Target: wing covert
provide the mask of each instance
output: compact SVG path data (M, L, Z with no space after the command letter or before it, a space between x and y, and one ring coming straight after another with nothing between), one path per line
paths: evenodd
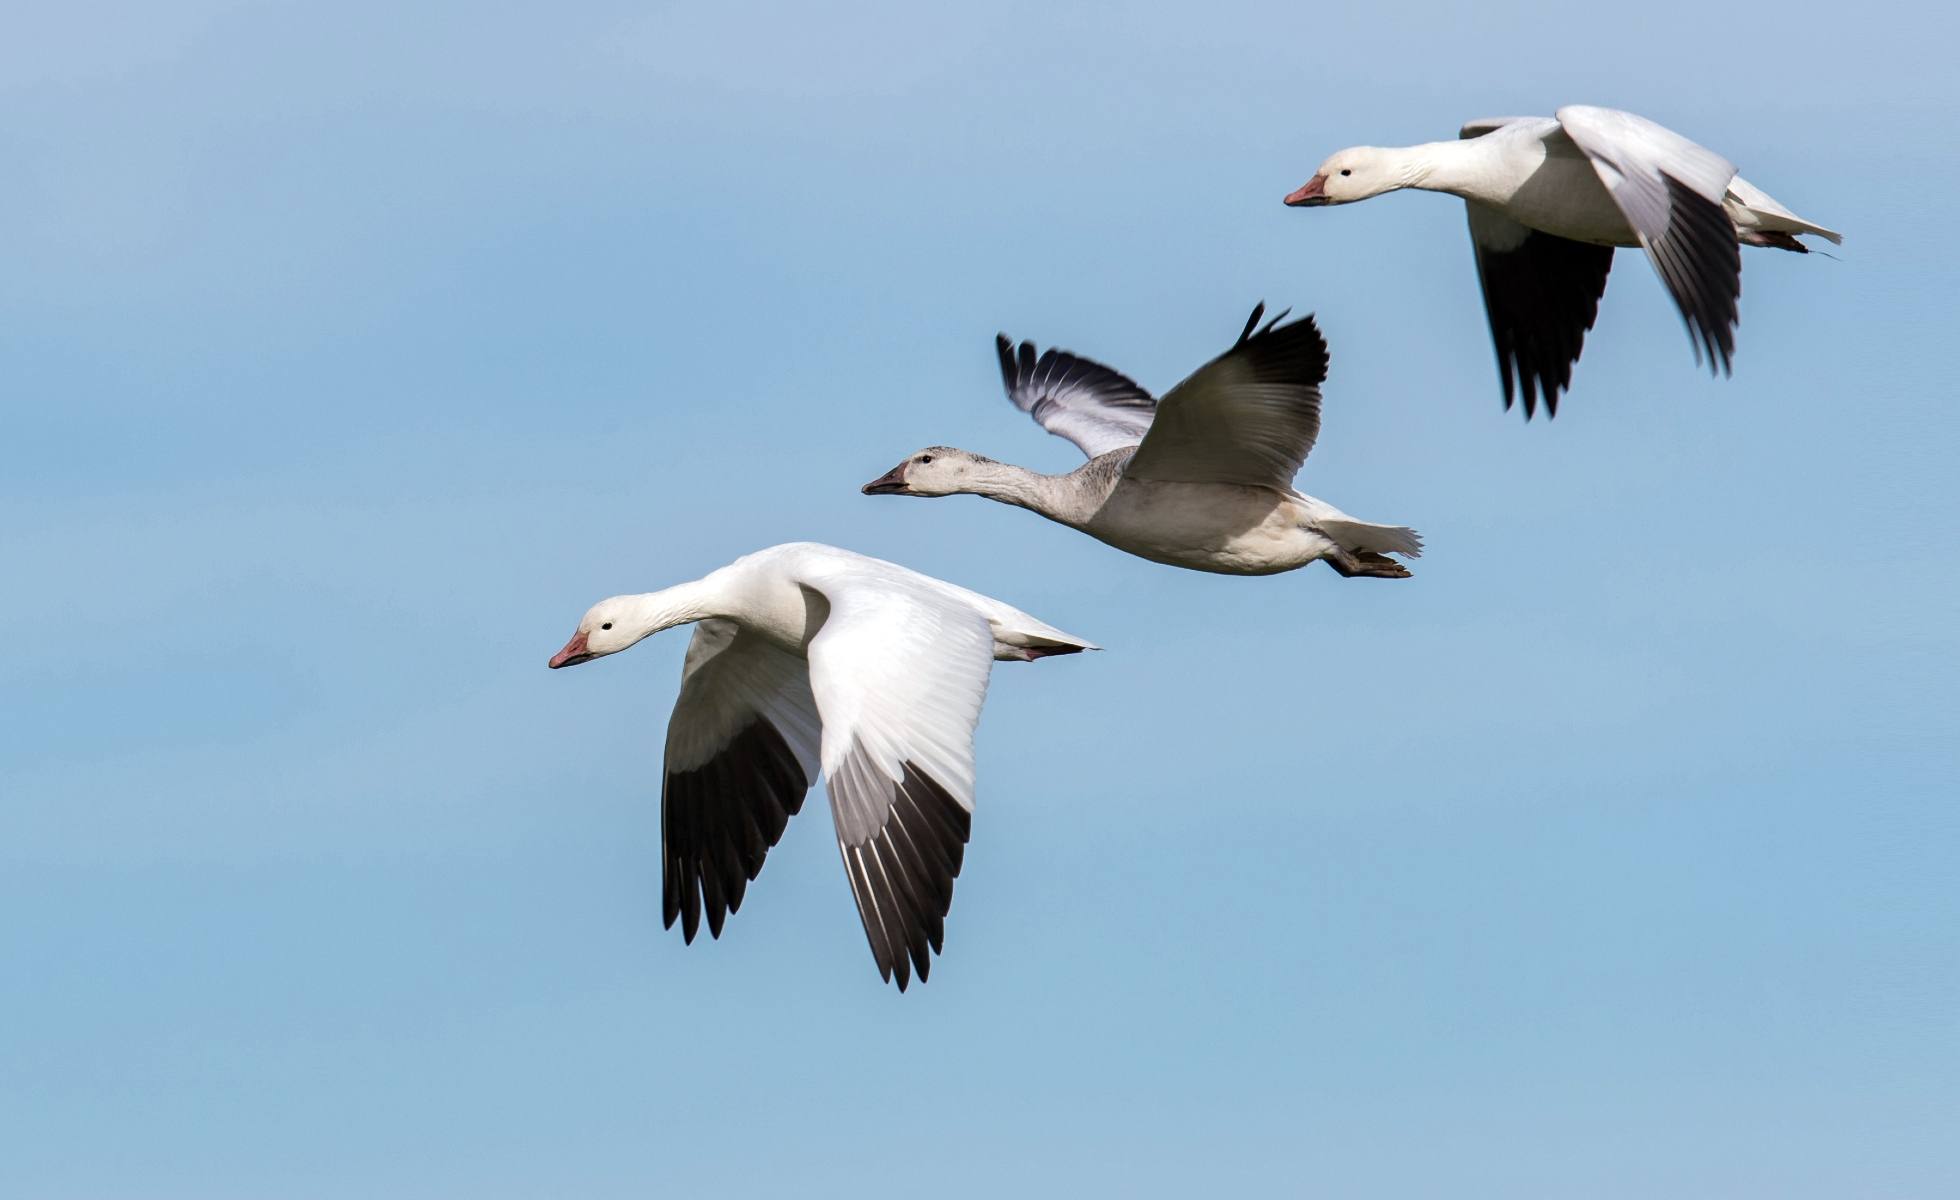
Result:
M1256 307L1235 345L1165 394L1152 427L1125 469L1125 476L1149 480L1240 484L1288 489L1317 437L1320 421L1321 389L1328 363L1327 347L1310 315L1282 325L1284 311L1261 327L1264 303Z

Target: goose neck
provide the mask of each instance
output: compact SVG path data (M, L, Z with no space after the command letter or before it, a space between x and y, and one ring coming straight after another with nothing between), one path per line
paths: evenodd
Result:
M1483 182L1488 174L1486 146L1477 139L1426 143L1400 150L1398 166L1406 182L1404 186L1451 194L1468 199L1482 198Z
M643 638L670 628L714 617L730 615L713 575L704 579L680 584L658 591L634 596L632 608L639 638Z
M1028 509L1049 516L1058 516L1063 508L1062 477L1047 476L1012 464L988 462L977 466L967 482L967 491L990 499Z

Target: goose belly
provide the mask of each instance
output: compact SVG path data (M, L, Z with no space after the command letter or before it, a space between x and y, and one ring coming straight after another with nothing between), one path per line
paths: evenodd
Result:
M1125 480L1084 527L1084 531L1114 547L1155 562L1217 573L1255 575L1291 571L1319 557L1330 545L1325 538L1302 527L1293 503L1266 488L1219 484L1192 484Z
M1638 245L1636 234L1587 158L1551 153L1535 168L1499 206L1508 217L1530 228L1571 240L1614 247Z

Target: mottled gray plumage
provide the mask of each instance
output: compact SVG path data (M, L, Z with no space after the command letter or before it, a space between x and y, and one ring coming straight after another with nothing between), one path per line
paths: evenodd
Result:
M1225 574L1271 574L1325 559L1344 575L1405 576L1408 571L1382 554L1419 555L1421 542L1412 529L1362 522L1290 486L1318 436L1328 350L1311 316L1288 322L1284 312L1266 321L1264 304L1256 306L1235 343L1156 401L1125 375L1073 354L996 340L1004 384L1011 402L1090 457L1080 468L1051 476L950 447L927 447L864 487L865 493L922 496L975 494L1030 510L1151 561Z

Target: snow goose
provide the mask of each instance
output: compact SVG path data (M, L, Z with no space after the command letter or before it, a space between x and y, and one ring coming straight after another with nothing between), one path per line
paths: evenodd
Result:
M566 667L625 650L654 632L695 623L666 740L662 799L664 925L682 921L684 941L692 942L703 918L716 938L822 769L849 883L881 976L905 990L911 970L923 981L937 952L968 835L974 796L973 737L994 659L1025 661L1097 648L1003 603L899 566L825 545L799 542L757 551L698 580L653 593L612 597L593 606L548 667Z
M1616 246L1642 246L1683 316L1699 364L1705 352L1711 371L1730 372L1740 286L1739 243L1807 253L1799 233L1841 242L1840 234L1804 220L1740 177L1730 161L1650 120L1620 110L1567 105L1555 116L1480 119L1463 125L1458 140L1399 148L1353 147L1328 157L1309 181L1284 199L1290 207L1351 203L1405 187L1444 192L1464 198L1507 409L1520 388L1528 420L1541 390L1548 416L1553 415L1595 316Z
M1411 528L1362 522L1290 486L1317 437L1328 350L1310 316L1282 325L1283 314L1260 327L1264 305L1256 306L1236 344L1157 400L1130 379L1100 364L1052 348L1038 355L1030 342L1014 346L1004 333L995 341L1008 397L1043 428L1074 443L1089 460L1072 472L1052 477L951 447L928 446L861 489L865 494L931 497L970 493L1025 508L1153 562L1225 574L1266 576L1324 560L1344 576L1402 578L1410 572L1387 555L1419 556L1421 540Z

